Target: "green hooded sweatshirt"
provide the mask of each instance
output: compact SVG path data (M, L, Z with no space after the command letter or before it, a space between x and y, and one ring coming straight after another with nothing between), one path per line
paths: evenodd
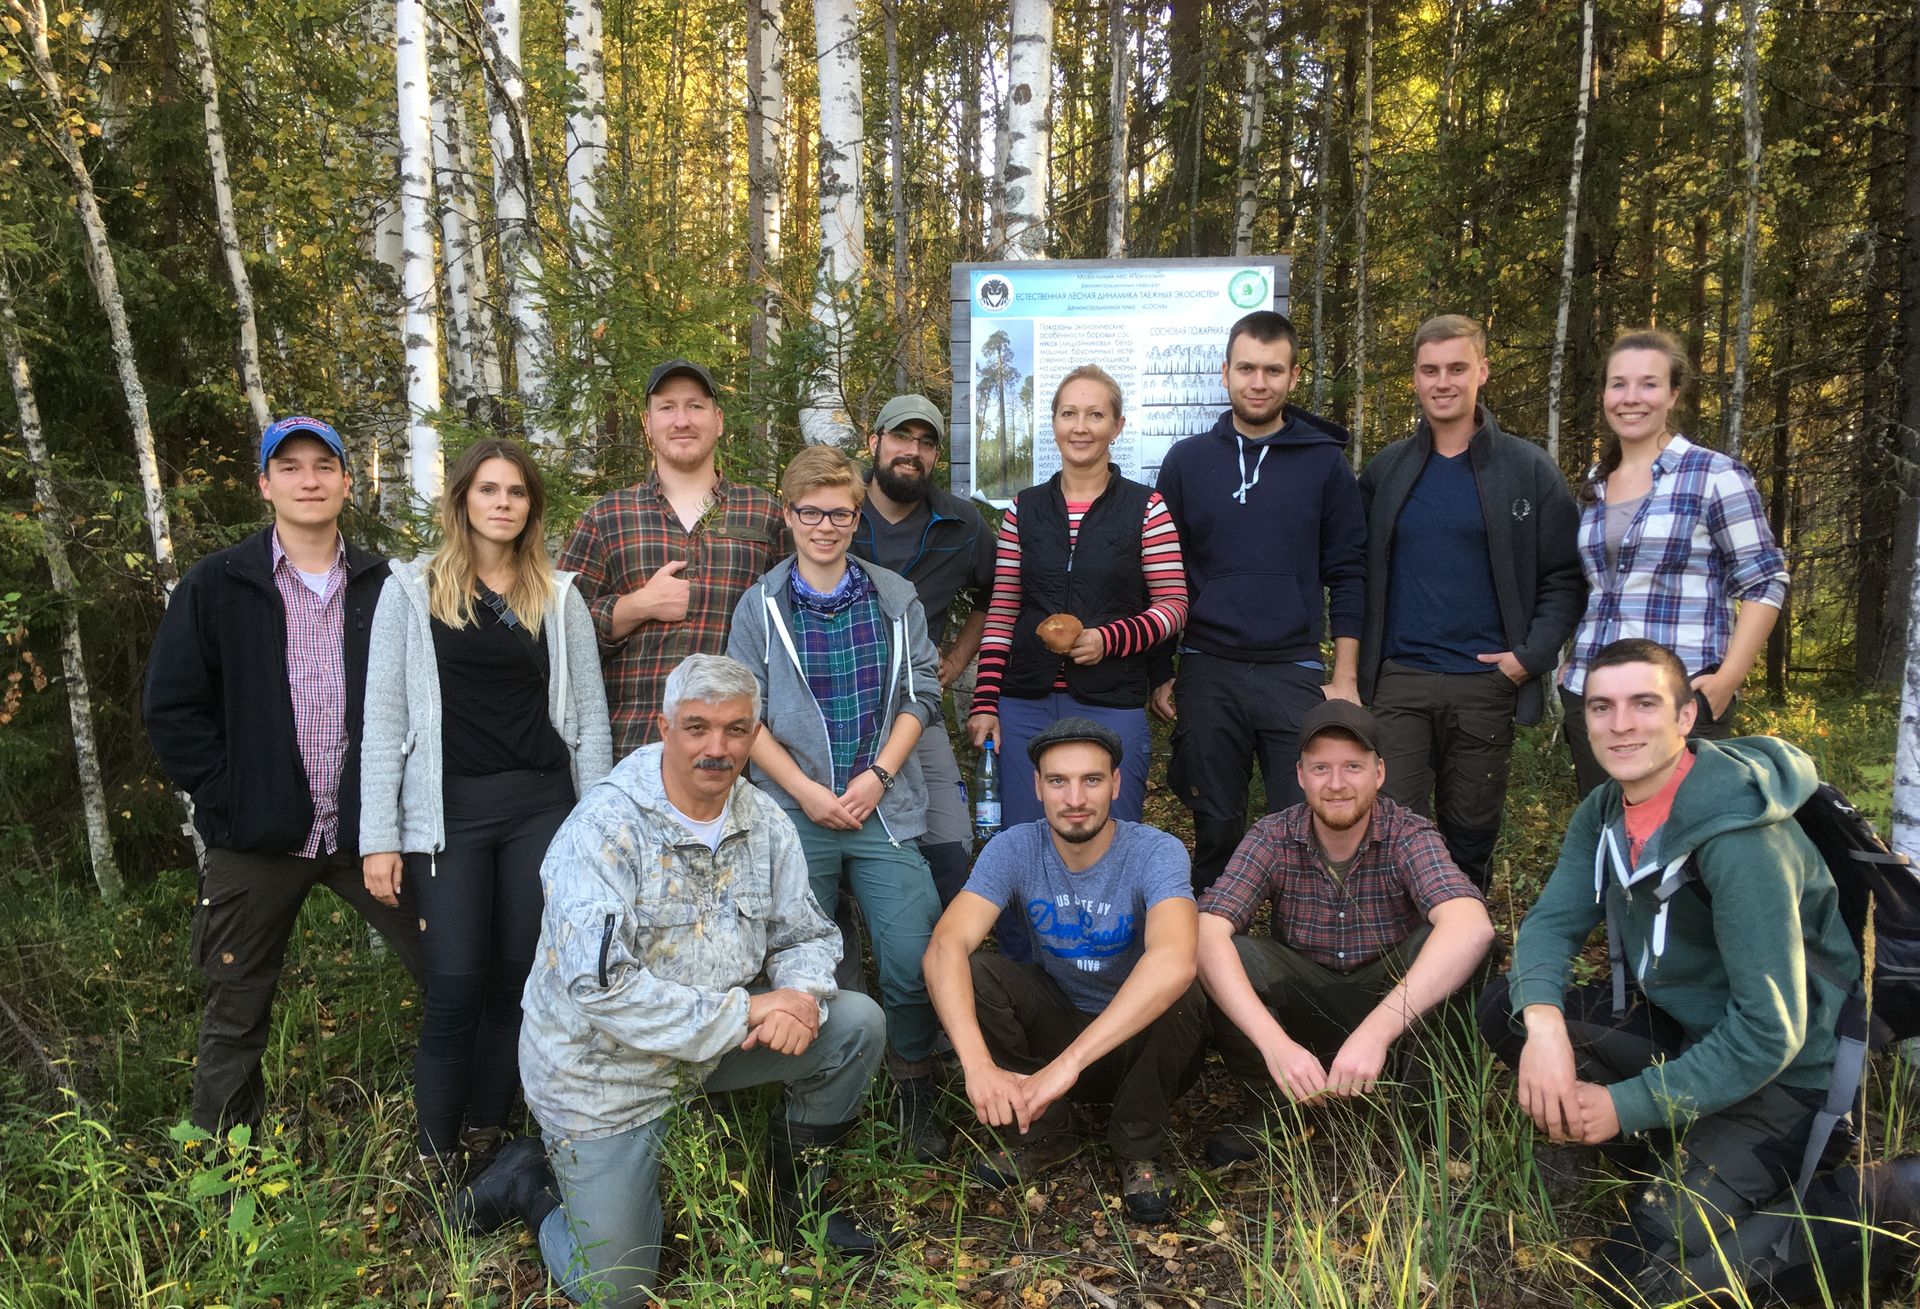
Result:
M1835 1024L1845 991L1830 978L1857 979L1861 961L1839 911L1837 891L1822 857L1791 817L1818 785L1814 763L1803 751L1773 737L1753 737L1724 742L1690 741L1696 762L1677 790L1669 818L1650 840L1624 889L1611 849L1617 843L1620 867L1627 867L1622 790L1610 780L1588 796L1573 816L1557 866L1518 934L1509 981L1513 1014L1536 1002L1561 1007L1572 960L1607 914L1603 894L1612 900L1627 965L1649 1001L1681 1024L1686 1050L1609 1089L1623 1134L1675 1127L1735 1104L1774 1079L1789 1087L1817 1090L1827 1087L1836 1050ZM1668 901L1662 932L1655 887L1687 857L1707 896L1684 887Z

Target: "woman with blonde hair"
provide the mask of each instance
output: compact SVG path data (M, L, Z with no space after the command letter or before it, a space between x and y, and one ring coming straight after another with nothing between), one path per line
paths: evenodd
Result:
M612 769L611 732L592 620L570 573L553 572L544 540L545 493L539 471L522 446L486 438L455 461L441 505L442 549L430 559L393 564L372 623L362 754L362 864L368 891L393 906L404 893L419 917L426 965L425 1010L414 1066L421 1158L445 1168L462 1152L481 1162L499 1143L517 1086L520 996L533 956L543 900L539 871L548 843L579 795Z

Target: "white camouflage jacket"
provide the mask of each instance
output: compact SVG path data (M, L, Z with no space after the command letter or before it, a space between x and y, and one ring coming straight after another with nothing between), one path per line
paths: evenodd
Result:
M524 991L519 1061L526 1100L548 1135L592 1139L637 1128L665 1113L680 1092L697 1089L725 1053L738 1047L747 1034L748 988L764 975L767 983L832 999L841 938L810 892L807 864L794 825L776 803L743 779L735 781L717 854L671 816L661 778L662 745L654 743L629 756L585 795L556 835L541 867L546 902L535 960Z

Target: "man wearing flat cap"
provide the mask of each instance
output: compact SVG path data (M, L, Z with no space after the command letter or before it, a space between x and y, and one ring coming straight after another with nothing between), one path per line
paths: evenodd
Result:
M684 358L656 365L649 376L642 424L654 466L645 481L601 498L582 516L556 567L576 573L600 638L616 760L656 739L664 678L688 655L724 653L729 622L740 595L788 551L783 520L775 498L759 488L732 483L718 472L715 456L725 423L714 379L705 367Z
M1207 1010L1195 978L1195 912L1186 847L1174 837L1151 827L1110 817L1123 746L1117 733L1084 717L1069 717L1047 727L1027 743L1044 819L1009 827L984 848L969 880L936 925L923 965L928 988L964 1072L967 1095L982 1125L1001 1130L1008 1146L981 1155L971 1171L990 1186L1024 1182L1080 1149L1071 1127L1070 1101L1111 1104L1108 1139L1120 1168L1125 1206L1135 1222L1164 1222L1173 1210L1173 1178L1163 1162L1170 1107L1199 1075ZM1017 963L978 948L1009 904L1022 910L1035 963Z
M1249 1110L1206 1143L1207 1159L1215 1166L1255 1157L1274 1088L1295 1102L1369 1094L1384 1075L1391 1047L1425 1015L1462 988L1481 966L1495 937L1481 893L1453 862L1433 823L1379 794L1385 775L1373 715L1347 700L1328 700L1310 710L1302 722L1298 779L1306 800L1254 824L1199 905L1199 971L1218 1013L1213 1038L1229 1070L1244 1084ZM1271 903L1271 936L1252 936L1248 930L1263 903Z

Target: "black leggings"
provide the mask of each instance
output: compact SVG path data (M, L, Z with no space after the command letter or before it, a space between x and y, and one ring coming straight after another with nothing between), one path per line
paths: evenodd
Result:
M404 874L419 914L425 969L425 1009L414 1069L420 1153L451 1156L458 1149L463 1128L502 1127L517 1087L521 994L535 950L544 900L539 873L545 850L575 801L568 774L527 770L476 778L444 778L445 844L437 856L407 854Z

